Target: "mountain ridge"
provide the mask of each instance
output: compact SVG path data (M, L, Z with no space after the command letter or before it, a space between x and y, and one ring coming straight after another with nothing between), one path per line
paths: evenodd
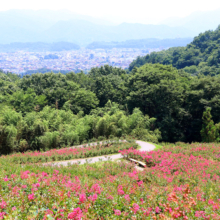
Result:
M192 32L186 28L178 27L170 27L166 25L138 24L140 23L124 23L117 25L115 25L110 22L97 18L93 18L89 16L80 15L67 11L58 11L42 10L36 11L32 10L11 10L0 12L0 26L2 33L0 36L0 44L6 44L14 42L45 42L49 43L62 41L66 41L84 46L95 41L123 41L135 39L152 38L166 38L187 37L192 37L194 36Z

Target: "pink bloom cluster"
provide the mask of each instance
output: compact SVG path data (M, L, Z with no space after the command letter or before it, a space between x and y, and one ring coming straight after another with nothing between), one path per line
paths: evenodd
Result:
M102 166L92 165L81 166L77 165L56 168L39 166L26 166L20 167L21 172L11 173L7 169L3 170L0 179L1 192L0 201L0 219L7 218L15 219L23 213L29 213L26 219L42 219L46 220L50 217L57 220L66 219L73 219L77 220L86 219L174 219L220 219L220 178L219 174L220 166L220 162L214 156L218 150L210 147L212 151L211 156L194 155L192 154L200 152L198 149L207 151L209 145L194 149L194 145L190 145L193 148L190 152L190 147L184 148L182 152L178 149L166 148L163 150L148 152L144 152L133 149L125 150L120 152L126 157L131 157L145 162L147 167L142 171L136 170L134 165L126 162L112 163L103 163ZM31 170L26 170L22 167L29 167Z

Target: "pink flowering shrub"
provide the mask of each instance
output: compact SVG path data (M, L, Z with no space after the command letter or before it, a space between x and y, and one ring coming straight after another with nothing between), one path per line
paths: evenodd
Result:
M69 214L68 215L68 219L81 220L81 219L83 216L82 210L78 207L79 208L76 208L73 210L74 211Z
M32 193L33 194L29 194L28 197L29 201L35 200L34 199L34 194Z
M132 157L146 162L146 168L142 171L137 170L133 164L124 161L118 162L109 162L97 164L74 165L66 167L54 167L35 165L17 165L16 169L11 164L0 161L1 170L0 177L0 188L1 192L0 203L0 219L42 219L46 220L51 219L65 220L72 219L78 220L91 219L155 219L162 219L166 220L170 219L220 219L220 162L213 157L217 151L218 153L217 144L213 153L213 144L206 144L202 145L202 149L208 153L208 148L210 148L209 158L204 152L204 157L198 153L194 144L182 148L183 152L179 151L179 147L166 147L162 150L149 152L143 152L133 149L125 150L121 151L124 157ZM197 152L195 156L192 152Z
M112 143L100 145L83 147L70 148L56 149L50 150L46 152L36 152L38 151L32 152L18 153L10 155L11 156L3 156L0 158L12 161L14 163L22 164L31 163L35 163L48 162L55 161L70 160L75 159L92 157L111 154L118 153L119 150L128 149L134 146L130 143L122 142L118 142L120 143ZM5 178L5 181L7 181L7 178ZM136 144L134 147L137 148Z
M114 214L120 216L121 215L121 211L119 210L114 210Z

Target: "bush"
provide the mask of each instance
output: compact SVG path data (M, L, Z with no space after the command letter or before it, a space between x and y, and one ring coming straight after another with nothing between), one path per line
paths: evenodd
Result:
M98 141L102 141L106 139L104 136L99 136L98 139Z
M27 150L29 146L26 140L25 139L21 139L19 145L19 151L23 152L27 151Z
M60 143L60 133L56 131L52 132L47 132L44 134L45 135L41 137L41 141L43 145L44 146L50 149L58 148L58 147Z

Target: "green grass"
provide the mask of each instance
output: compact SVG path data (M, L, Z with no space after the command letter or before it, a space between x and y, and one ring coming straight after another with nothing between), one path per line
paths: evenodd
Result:
M163 146L162 145L151 143L155 146L155 150L159 150L163 148Z

